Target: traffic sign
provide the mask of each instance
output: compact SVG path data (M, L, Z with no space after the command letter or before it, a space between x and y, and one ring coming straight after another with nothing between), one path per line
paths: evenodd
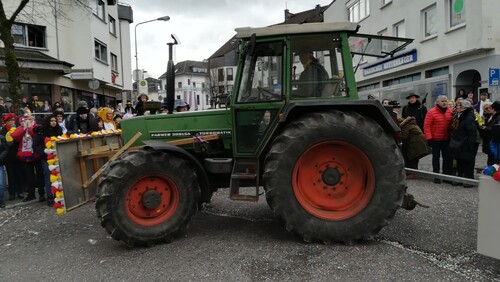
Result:
M500 76L500 69L489 68L489 86L499 86Z

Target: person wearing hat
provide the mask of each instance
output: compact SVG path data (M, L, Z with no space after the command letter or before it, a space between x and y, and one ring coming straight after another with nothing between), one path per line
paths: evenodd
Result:
M462 100L456 103L457 112L459 112L458 121L451 124L450 141L448 147L449 153L451 158L456 160L457 164L457 176L473 179L474 177L474 171L475 159L479 144L479 140L477 130L477 125L472 104L467 100ZM463 184L466 189L473 186L469 184ZM451 185L458 185L458 182Z
M190 110L190 105L186 102L184 100L180 100L175 104L177 104L175 110L177 112L185 112Z
M133 115L135 112L135 110L133 106L131 101L128 101L126 104L126 105L124 109L124 113L127 114Z
M451 175L452 166L452 162L448 152L449 135L448 130L450 126L452 118L452 111L448 106L448 101L447 96L441 95L437 97L435 106L428 111L424 121L424 133L428 144L432 149L432 164L434 173L440 173L440 158L442 157L443 160L442 165L442 174ZM441 183L441 180L436 178L433 182L437 183Z
M409 116L415 117L418 126L423 130L423 126L426 114L427 114L427 110L424 104L423 106L419 100L417 100L421 97L419 95L412 93L411 93L405 98L408 100L408 104L402 108L402 116L403 118L407 118Z
M297 52L295 56L298 56L300 61L304 68L298 79L299 83L296 91L292 92L293 96L302 98L309 97L321 97L324 84L321 82L329 79L329 75L325 69L314 56L312 51L304 49Z

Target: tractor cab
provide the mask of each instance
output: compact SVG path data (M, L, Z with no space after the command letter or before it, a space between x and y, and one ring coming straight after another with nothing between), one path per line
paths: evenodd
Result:
M357 68L353 63L363 61L367 57L375 57L382 58L393 54L413 41L409 39L356 34L359 27L356 23L312 23L308 24L281 25L259 28L236 28L237 36L240 40L241 47L237 78L232 99L233 121L234 129L233 138L235 155L258 155L264 148L270 132L274 130L280 120L279 114L285 112L289 105L302 105L314 103L333 103L348 100L359 100L354 75ZM352 60L355 55L358 60Z

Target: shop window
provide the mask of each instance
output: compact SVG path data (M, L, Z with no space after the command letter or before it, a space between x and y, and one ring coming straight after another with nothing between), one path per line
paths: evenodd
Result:
M425 77L428 78L440 76L444 75L448 75L449 74L449 70L448 66L444 67L443 67L426 71L425 73Z
M358 87L358 92L360 92L376 89L380 88L380 84L378 82L376 83L375 83L363 86Z
M18 23L12 24L11 32L14 38L14 42L15 44L24 46L45 48L46 46L45 38L46 30L44 26L32 25Z
M437 34L437 17L436 6L435 4L430 7L422 11L422 15L424 26L424 38L427 38L433 36Z
M454 27L465 23L466 21L466 9L465 4L466 0L449 0L450 23L450 27Z
M395 78L388 80L383 81L383 85L384 87L389 86L396 85L404 83L412 82L413 81L417 81L421 79L421 74L419 73L415 73L417 74L412 74Z
M106 45L96 40L95 41L95 58L100 61L106 63L107 63L107 49Z

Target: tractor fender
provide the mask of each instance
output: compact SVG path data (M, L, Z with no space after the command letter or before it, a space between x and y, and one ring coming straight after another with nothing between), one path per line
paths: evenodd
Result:
M165 142L148 140L142 142L147 146L143 147L146 149L150 148L155 150L167 152L184 158L188 163L195 171L197 176L201 191L201 202L210 202L211 197L212 193L210 189L208 177L204 168L200 162L190 153L182 148Z
M380 102L376 100L345 100L336 102L328 101L323 102L319 101L311 102L297 102L291 103L283 110L280 122L283 125L305 113L316 111L328 110L333 109L343 111L353 111L370 118L376 122L387 132L392 134L401 131L399 127L386 109L382 106Z

